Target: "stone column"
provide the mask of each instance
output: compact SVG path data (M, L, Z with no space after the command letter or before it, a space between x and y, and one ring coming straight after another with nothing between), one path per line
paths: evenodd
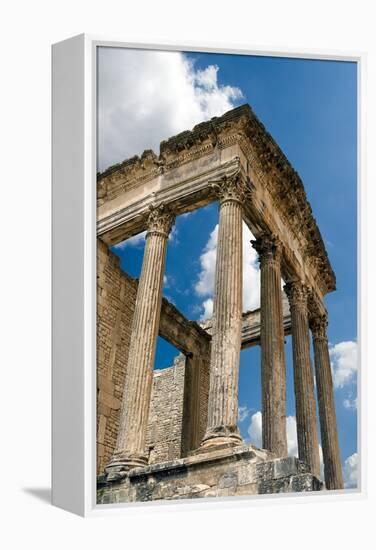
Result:
M327 334L327 314L314 316L310 320L310 325L313 337L314 354L316 378L319 414L324 465L325 484L327 489L343 489L343 479L338 438L335 408L333 390L333 385L329 354Z
M153 376L153 370L161 307L163 279L168 236L175 218L163 204L151 208L148 220L148 225L142 269L139 281L134 313L125 382L116 447L112 458L106 469L109 480L117 478L129 469L146 464L148 460L145 444Z
M320 478L320 463L315 404L313 375L310 357L310 347L307 300L307 289L299 280L287 283L285 289L289 299L291 318L294 373L294 380L296 407L296 414L298 445L299 458L307 464L314 475Z
M281 263L281 244L277 236L264 232L252 244L259 254L261 283L261 368L262 390L262 447L271 451L278 457L287 456L286 417L286 378L283 317L280 261Z
M241 342L242 312L242 203L244 199L245 187L238 174L231 177L225 177L219 187L219 222L215 280L212 342L210 364L210 384L208 408L208 420L207 429L200 448L225 444L239 444L242 440L237 426L238 414L238 378Z

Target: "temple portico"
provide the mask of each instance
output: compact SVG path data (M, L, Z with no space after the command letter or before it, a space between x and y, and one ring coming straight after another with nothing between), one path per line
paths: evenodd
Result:
M159 157L150 151L98 174L98 238L103 252L98 264L99 292L99 348L103 344L103 354L99 353L99 367L105 380L98 399L100 443L103 447L101 499L139 499L145 478L151 486L162 471L169 479L167 498L180 498L184 494L182 481L176 482L177 494L171 480L183 475L194 476L194 486L206 486L198 496L261 492L318 490L320 473L318 420L320 425L326 489L339 489L343 486L327 335L328 318L324 302L324 295L335 290L335 277L301 180L279 148L249 107L245 105L161 143ZM168 239L175 217L216 201L219 205L213 319L202 325L187 319L161 296ZM181 351L182 362L176 365L174 384L182 371L181 405L176 415L180 441L175 447L163 445L163 459L154 459L161 437L154 435L159 428L151 418L157 414L157 391L163 380L153 374L155 352L158 333L170 341ZM262 451L243 442L238 427L238 380L241 348L259 344L261 352ZM111 293L106 286L113 284L108 268L111 260L108 248L142 231L147 231L140 281L124 282L119 274L119 288L129 288L129 297L117 302L116 309L130 308L126 322L121 315L109 317L105 301ZM243 313L242 222L247 224L256 240L244 244L257 250L260 266L260 309ZM286 379L285 336L290 334L292 339L294 383L299 461L288 458L286 430ZM212 481L228 477L223 464L234 464L229 467L237 481ZM152 490L150 499L163 498L159 489ZM310 342L312 335L315 362L311 361ZM124 329L124 336L119 341L114 332ZM113 390L117 402L106 397ZM114 376L114 367L122 374ZM316 398L319 415L316 419Z

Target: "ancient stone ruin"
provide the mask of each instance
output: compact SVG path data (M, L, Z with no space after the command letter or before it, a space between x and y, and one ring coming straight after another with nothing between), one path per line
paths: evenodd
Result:
M343 488L327 335L327 314L324 304L324 295L335 290L335 276L299 176L248 105L244 105L162 142L159 156L150 150L110 168L98 175L97 352L97 447L98 503L308 491ZM188 319L161 295L169 233L177 216L214 202L219 202L219 221L213 319L204 326ZM262 449L243 443L238 428L238 374L241 348L261 345ZM261 278L261 305L259 310L242 313L242 224L244 220L256 238L251 244L259 254ZM285 396L286 386L284 337L292 334L294 381L299 459L287 456ZM146 230L146 242L140 279L135 280L121 270L118 259L109 247ZM181 352L169 369L153 370L158 333ZM325 485L320 480L319 440L316 421L315 390L317 395L324 466ZM313 338L316 389L310 357L310 330ZM281 279L286 282L282 292Z

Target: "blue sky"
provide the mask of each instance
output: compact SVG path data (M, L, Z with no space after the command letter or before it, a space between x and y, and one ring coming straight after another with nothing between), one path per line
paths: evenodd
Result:
M219 115L237 105L248 103L277 142L301 177L337 277L337 291L327 296L326 303L329 315L329 337L333 370L341 454L348 486L354 484L357 453L356 408L357 333L356 312L357 265L356 136L356 65L352 63L234 55L161 53L102 48L99 57L98 75L99 117L99 142L98 161L100 169L152 147L157 153L160 141L214 115ZM164 293L189 318L199 320L210 310L218 215L217 203L177 219L168 247ZM258 442L260 434L260 353L258 347L242 351L239 382L240 428L245 439ZM141 269L144 241L141 235L113 249L119 255L123 269L137 278ZM291 454L296 452L295 416L291 348L291 337L286 340L288 433ZM257 259L254 252L245 249L246 303L254 308L257 303ZM164 368L171 365L177 350L159 338L155 367Z

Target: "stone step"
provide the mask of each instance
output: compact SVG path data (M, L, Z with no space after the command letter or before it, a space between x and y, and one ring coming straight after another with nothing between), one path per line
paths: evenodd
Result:
M98 504L158 500L168 500L211 497L223 497L281 493L308 492L322 490L322 483L310 473L307 465L295 457L271 458L271 453L246 445L219 449L177 460L133 469L127 475L110 482L101 478L98 488Z

